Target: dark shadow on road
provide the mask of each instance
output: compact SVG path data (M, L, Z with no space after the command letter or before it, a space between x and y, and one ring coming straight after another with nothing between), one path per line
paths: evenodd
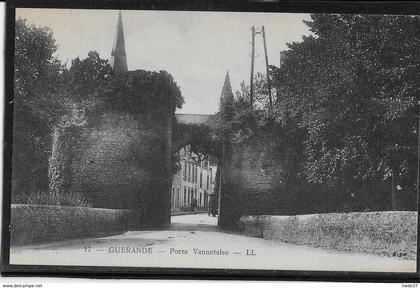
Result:
M199 214L194 214L184 215L172 216L171 221L170 230L181 231L192 231L190 232L199 231L209 231L214 232L219 230L217 226L217 217L208 216L207 213L201 213Z
M216 226L205 224L199 224L179 223L174 223L170 225L170 230L181 231L219 231L218 227Z

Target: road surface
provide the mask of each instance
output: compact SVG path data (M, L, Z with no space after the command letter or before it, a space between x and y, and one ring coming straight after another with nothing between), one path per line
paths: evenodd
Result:
M173 216L170 229L166 230L142 231L130 231L123 234L101 238L66 241L40 245L15 248L11 250L10 264L17 264L103 266L167 267L192 268L266 269L295 270L348 271L405 272L416 272L416 261L352 253L345 253L288 244L224 232L217 229L217 218L210 217L206 214L190 214L192 215Z

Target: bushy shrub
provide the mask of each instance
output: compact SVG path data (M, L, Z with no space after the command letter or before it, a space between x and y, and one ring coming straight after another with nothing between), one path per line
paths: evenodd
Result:
M243 216L240 221L240 226L247 235L301 245L346 251L366 253L392 257L401 253L405 259L415 259L417 248L417 212L409 211L383 211L379 212L330 213L293 216L275 216L271 215L255 216Z

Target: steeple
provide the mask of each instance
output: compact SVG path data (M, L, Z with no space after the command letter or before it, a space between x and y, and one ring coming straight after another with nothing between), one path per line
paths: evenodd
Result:
M227 120L228 121L232 115L233 111L234 96L232 90L230 81L229 72L227 72L224 83L221 95L220 102L220 110L222 114L223 119Z
M113 46L111 54L110 65L113 69L115 73L122 73L128 71L127 65L127 61L125 47L123 27L121 12L120 10L118 17L117 28Z
M224 83L221 95L221 102L224 103L228 102L232 103L234 98L232 90L230 81L229 72L227 72Z

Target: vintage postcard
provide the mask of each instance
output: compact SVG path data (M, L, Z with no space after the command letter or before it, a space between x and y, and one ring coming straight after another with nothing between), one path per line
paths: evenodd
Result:
M16 8L14 26L11 169L9 210L10 217L8 265L74 267L117 267L278 271L370 272L417 273L418 181L420 17L410 15L200 11L182 11L50 8Z

